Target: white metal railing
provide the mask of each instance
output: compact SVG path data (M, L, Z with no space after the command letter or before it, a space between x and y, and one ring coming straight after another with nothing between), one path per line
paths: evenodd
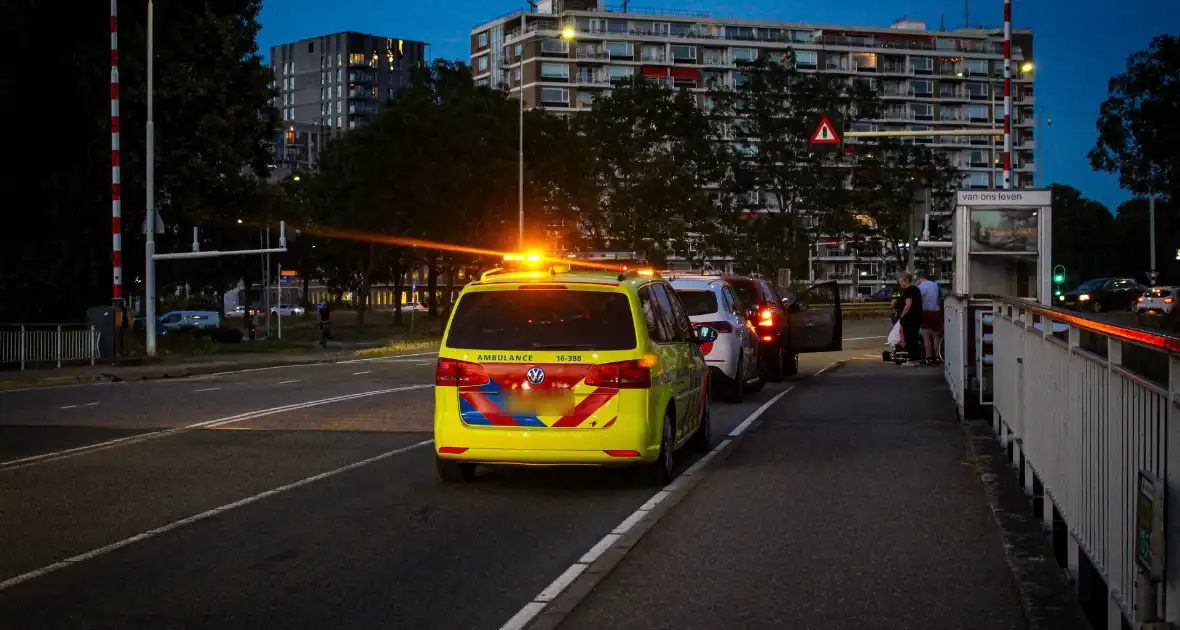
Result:
M1177 490L1180 486L1180 382L1180 338L1117 326L1021 300L1005 299L994 318L995 356L994 413L1001 440L1019 453L1070 530L1078 548L1106 581L1110 597L1132 624L1143 619L1142 611L1136 609L1135 511L1139 470L1151 471L1169 487L1167 557L1172 563L1180 558L1180 529L1177 525ZM1160 611L1168 621L1180 622L1180 568L1172 565L1158 593ZM947 353L951 351L950 303L948 299ZM948 382L953 378L948 355Z
M79 324L13 324L0 327L0 364L19 364L22 371L29 364L55 363L59 369L64 362L89 361L92 366L99 355L99 333L94 326Z
M961 414L965 411L967 389L966 384L968 359L967 344L968 340L967 329L968 299L964 296L948 295L944 300L944 350L943 365L949 387Z

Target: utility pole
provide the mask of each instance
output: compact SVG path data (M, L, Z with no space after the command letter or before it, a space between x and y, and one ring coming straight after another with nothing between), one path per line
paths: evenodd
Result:
M156 356L156 308L155 247L156 215L154 191L154 124L153 120L154 60L154 1L148 0L147 9L147 94L146 139L146 198L145 245L145 290L144 295L145 309L146 351L149 356Z
M1011 94L1012 61L1011 56L1011 0L1004 0L1004 40L1003 44L1004 60L1004 176L1003 189L1012 189L1012 168L1011 153L1012 149L1011 124L1012 99Z
M1150 264L1149 279L1152 286L1156 284L1158 273L1156 265L1156 249L1155 226L1155 194L1150 194L1148 198L1149 218Z
M519 128L518 201L519 222L518 227L518 250L523 251L525 246L524 241L524 196L523 192L524 180L524 115L523 94L523 41L525 37L526 21L525 14L521 14L521 33L520 38L522 49L522 54L517 58L519 76L518 85L519 117ZM530 6L535 6L530 1Z
M110 99L112 178L111 182L112 204L112 223L113 305L118 310L123 304L123 291L121 250L121 205L120 140L119 83L117 33L117 0L111 0L110 15Z

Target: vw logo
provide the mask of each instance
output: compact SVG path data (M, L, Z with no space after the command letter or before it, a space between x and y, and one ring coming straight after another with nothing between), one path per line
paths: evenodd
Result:
M539 385L543 383L545 378L545 372L539 367L534 367L529 369L526 375L526 378L529 383L533 385Z

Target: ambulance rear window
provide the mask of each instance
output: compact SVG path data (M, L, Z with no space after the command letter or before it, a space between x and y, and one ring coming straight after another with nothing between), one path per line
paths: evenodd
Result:
M508 290L468 292L458 302L445 343L450 348L481 350L628 350L636 348L637 343L631 307L626 293L564 289L560 290Z

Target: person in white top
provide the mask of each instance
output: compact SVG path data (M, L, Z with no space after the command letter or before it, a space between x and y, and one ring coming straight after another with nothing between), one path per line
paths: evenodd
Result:
M943 360L940 353L943 330L943 320L941 310L941 297L938 285L929 278L928 272L920 271L918 275L919 279L918 288L921 294L923 305L922 330L926 361L931 363Z

